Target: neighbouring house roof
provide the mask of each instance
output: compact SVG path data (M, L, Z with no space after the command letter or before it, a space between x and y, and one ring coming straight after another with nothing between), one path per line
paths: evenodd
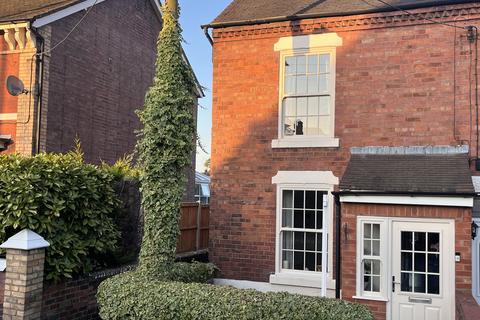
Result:
M201 173L197 171L195 173L195 180L197 184L209 184L210 182L210 177L208 175Z
M0 0L0 22L21 21L30 20L53 12L64 8L79 2L83 2L83 0Z
M468 153L459 154L352 154L351 158L340 184L340 190L346 191L393 193L403 193L407 194L414 193L445 194L471 194L475 192L469 167Z
M220 27L230 25L236 25L245 24L245 22L252 22L263 23L271 21L294 20L295 18L310 17L321 17L342 16L369 13L391 11L397 11L393 8L376 0L363 1L359 0L291 0L287 1L273 0L234 0L208 27ZM478 2L478 0L384 0L397 8L407 9L474 2Z

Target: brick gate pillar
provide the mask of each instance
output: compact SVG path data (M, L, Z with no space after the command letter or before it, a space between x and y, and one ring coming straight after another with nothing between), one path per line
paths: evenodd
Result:
M5 286L3 310L3 320L26 320L41 319L42 294L43 288L43 276L45 256L45 248L49 246L48 242L44 240L41 236L30 230L25 229L7 240L0 247L6 249L7 253L7 264L5 280Z

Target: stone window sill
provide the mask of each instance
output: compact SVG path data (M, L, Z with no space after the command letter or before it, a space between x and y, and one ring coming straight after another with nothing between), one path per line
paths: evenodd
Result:
M316 288L322 288L323 278L321 274L317 274L286 272L281 272L274 274L270 275L270 284L305 287ZM332 280L330 274L328 274L327 278L327 289L335 289L335 280Z
M339 147L339 139L332 137L294 137L290 138L284 138L280 139L272 140L272 148L276 149L277 148L318 148L335 147Z

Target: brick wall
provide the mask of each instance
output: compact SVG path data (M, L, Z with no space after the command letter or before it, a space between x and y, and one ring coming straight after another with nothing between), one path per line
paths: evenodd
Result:
M404 18L393 19L386 13L349 17L341 17L307 20L291 23L275 23L262 25L225 28L214 32L213 64L214 68L213 101L211 234L210 257L221 270L221 277L265 281L274 270L275 226L275 189L270 179L280 170L296 170L332 171L336 176L341 177L349 160L349 148L355 146L455 145L470 142L468 77L469 61L469 46L464 33L455 29ZM271 140L277 138L278 113L279 54L272 49L281 36L337 31L345 44L337 49L337 66L335 120L335 136L340 139L340 148L271 149ZM464 10L457 25L480 24L479 4L469 4L474 10ZM425 11L446 10L445 20L457 19L459 7L430 8ZM454 56L456 63L456 97L454 93L453 66Z
M351 298L356 295L356 251L357 245L356 240L357 234L356 225L358 216L412 217L417 218L426 218L455 219L455 252L460 252L461 256L461 262L455 264L456 277L455 282L456 290L460 295L465 292L471 292L471 232L470 227L472 219L472 213L470 208L459 208L424 206L384 205L342 203L342 245L341 243L343 261L341 270L342 274L342 298L348 300L356 300ZM386 315L386 303L375 301L358 300L363 304L367 304L374 314L376 319L385 319Z
M59 319L66 320L93 320L100 319L98 315L98 306L96 300L96 294L99 284L104 280L131 268L128 267L120 269L114 269L95 273L85 276L55 284L45 282L44 287L42 307L42 320L55 320Z
M6 89L6 78L10 75L19 76L19 53L7 53L8 49L8 45L1 39L2 35L0 33L0 113L17 113L17 108L18 98L11 96ZM15 121L9 120L0 121L0 135L11 135L14 141L16 138L16 130ZM7 152L14 152L15 148L15 145L11 145Z

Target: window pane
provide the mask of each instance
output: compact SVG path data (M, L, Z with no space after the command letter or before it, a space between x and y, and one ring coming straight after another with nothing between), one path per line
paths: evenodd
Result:
M425 293L426 291L425 274L414 274L414 292L419 293Z
M302 190L295 190L294 193L294 208L303 209L304 207L304 191Z
M286 227L290 228L293 227L292 219L292 215L293 211L290 209L283 210L282 221L282 227Z
M305 250L304 232L294 232L294 249L297 250Z
M364 263L364 274L367 275L371 275L372 273L372 260L365 260Z
M380 292L380 278L379 276L370 277L372 278L372 290L370 291L375 292Z
M310 271L315 271L315 253L313 253L307 252L305 255L306 258L305 263L305 270Z
M401 276L401 291L408 292L412 292L412 274L410 273L403 273L402 271Z
M306 250L309 251L315 251L316 235L315 233L306 233Z
M296 99L297 103L297 116L306 116L308 113L308 109L307 105L308 103L308 99L304 97L305 98L300 98Z
M401 270L404 271L412 271L413 260L412 259L412 253L408 252L402 252L401 255Z
M380 241L378 240L372 240L372 255L375 256L380 256Z
M426 247L426 233L422 232L414 232L414 250L417 251L425 251Z
M439 286L439 276L437 275L428 275L428 293L431 294L438 294L440 293Z
M371 255L372 251L371 248L371 240L364 240L364 255Z
M294 213L294 228L304 228L304 211L302 210L295 210Z
M412 250L412 232L408 232L402 231L401 234L401 250Z
M323 212L321 211L317 211L317 218L316 222L317 226L317 229L323 229Z
M428 233L428 251L433 252L439 252L440 241L439 237L439 233Z
M308 114L309 116L314 115L319 115L319 97L308 97Z
M304 252L299 252L295 251L294 254L294 269L297 270L304 270Z
M291 136L295 134L295 118L285 118L284 127L284 135L287 136Z
M306 209L315 209L315 202L316 192L314 191L306 191L305 193L305 197L306 201L305 206Z
M330 72L329 68L330 64L330 54L324 54L320 55L320 73L326 73Z
M364 276L364 291L368 291L371 292L372 290L372 277L368 276Z
M321 135L329 135L330 133L330 120L331 120L329 116L320 116L319 119L319 130Z
M428 272L435 273L439 273L439 255L437 254L429 254L428 257Z
M308 229L314 229L316 228L315 221L315 211L309 210L308 209L305 213L305 228Z
M295 74L296 72L296 57L286 57L285 60L285 73L288 74Z
M320 134L319 127L319 121L318 116L311 116L306 120L308 121L307 124L306 133L307 135L316 136Z
M292 98L287 98L284 100L285 110L285 116L288 117L295 117L296 115L296 99Z
M283 249L293 249L293 232L286 231L284 232L283 233L283 239L282 243Z
M317 75L308 75L307 78L307 90L308 94L313 94L318 93L319 85L319 76Z
M304 55L300 56L297 56L297 74L305 74L306 72L306 56Z
M318 87L319 93L327 93L329 89L328 83L329 79L329 78L328 74L321 74L323 75L319 75L319 79L318 82L319 86ZM297 81L297 85L298 87L298 83ZM297 90L298 92L298 89Z
M321 272L322 270L322 255L323 254L319 253L317 255L317 266L316 270L317 272Z
M366 239L370 239L371 237L371 227L372 225L368 223L367 223L365 224L364 225L364 238Z
M282 204L283 208L293 208L293 191L291 190L283 190L282 195Z
M423 272L427 271L426 270L426 260L425 258L426 254L422 253L415 253L414 260L414 271Z
M296 79L296 94L300 95L304 94L303 95L307 93L307 76L303 76L297 76Z
M372 274L376 275L380 275L381 264L380 261L376 260L372 260Z
M296 83L296 77L294 76L286 76L285 79L285 93L286 95L290 95L295 94L296 90L295 81Z
M318 73L318 55L309 55L308 58L308 73L312 73L314 74Z
M322 210L323 208L323 195L326 193L319 191L317 191L317 209Z
M285 269L292 269L293 267L293 252L291 251L283 251L282 256L282 268Z
M322 243L323 239L322 237L322 233L317 233L317 246L316 250L320 252L322 251Z
M375 239L380 239L380 224L372 224L372 238Z
M323 96L319 97L319 114L322 115L330 115L330 96Z

